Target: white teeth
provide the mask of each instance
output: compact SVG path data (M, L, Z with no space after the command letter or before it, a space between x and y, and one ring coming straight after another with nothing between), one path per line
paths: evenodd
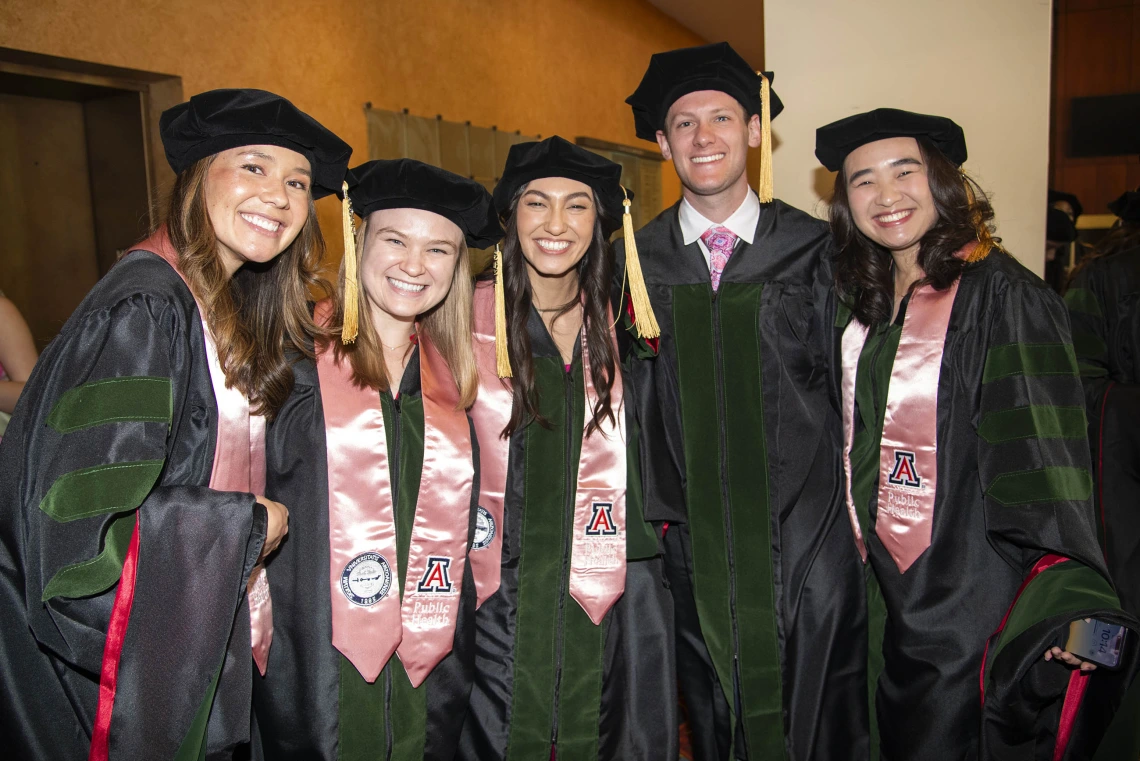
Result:
M243 219L261 229L271 232L275 232L280 229L281 223L270 220L261 216L241 213Z
M889 214L877 216L876 219L882 223L888 223L901 220L907 217L911 214L910 209Z
M708 156L694 157L690 160L694 163L702 164L722 160L726 154L720 153L714 155Z
M389 277L387 279L390 284L399 290L410 293L418 293L426 288L426 284L412 284Z
M569 241L537 241L538 244L543 250L551 252L560 252L565 250L569 247L570 243Z

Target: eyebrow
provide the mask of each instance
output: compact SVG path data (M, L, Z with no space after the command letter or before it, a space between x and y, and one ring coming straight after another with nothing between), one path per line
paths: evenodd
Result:
M410 239L410 236L396 228L388 226L376 229L375 235L390 234L406 239ZM445 244L458 249L458 245L454 240L442 239L429 240L425 245L434 245Z
M895 168L902 166L913 165L921 166L922 162L914 158L908 157L900 159L891 162L890 167ZM872 173L872 168L866 168L853 173L847 182L851 182L862 176Z
M564 200L570 200L580 197L584 197L591 201L593 200L591 192L581 191L577 191L566 196ZM534 189L526 190L524 196L532 194L536 195L545 200L550 200L549 196L541 191Z
M263 152L255 150L251 150L243 153L242 155L259 159L273 163L276 163L276 159L272 156ZM311 179L312 175L311 171L299 166L292 171L302 174Z

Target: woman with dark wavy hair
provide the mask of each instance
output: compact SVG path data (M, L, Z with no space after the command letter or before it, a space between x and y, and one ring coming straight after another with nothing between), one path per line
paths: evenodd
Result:
M494 197L507 233L501 253L496 251L496 281L479 282L475 295L476 358L480 379L479 395L471 412L480 444L480 503L476 535L469 555L481 606L476 616L476 670L471 702L459 757L473 761L517 759L662 759L678 757L671 600L664 583L657 534L641 518L637 431L630 386L624 383L609 298L614 260L608 238L622 222L621 166L556 137L540 142L514 145Z
M959 169L967 157L963 130L946 118L880 108L821 127L817 134L817 156L836 177L830 217L837 248L836 277L840 303L837 371L844 423L848 509L857 546L867 565L873 757L928 760L1013 759L1015 748L1034 748L1052 758L1095 749L1104 725L1079 710L1083 696L1120 690L1121 680L1101 673L1069 635L1071 622L1092 619L1109 628L1137 623L1120 609L1096 542L1082 395L1064 305L1051 290L994 242L992 209L981 189ZM1130 678L1135 659L1122 655Z
M10 755L24 759L228 758L249 739L253 663L263 671L272 639L272 599L261 565L288 531L288 508L265 497L265 424L285 402L294 381L286 350L311 344L317 333L306 304L324 250L312 200L342 188L351 147L282 97L260 90L214 90L164 112L160 124L166 154L176 175L164 221L97 284L44 353L27 384L0 449L0 674L0 732Z

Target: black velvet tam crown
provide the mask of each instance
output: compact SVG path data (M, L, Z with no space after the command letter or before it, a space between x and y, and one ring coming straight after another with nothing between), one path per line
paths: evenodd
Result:
M1124 222L1133 224L1140 223L1140 188L1136 191L1128 191L1124 193L1112 202L1108 204L1108 208L1119 218Z
M1076 195L1066 192L1048 189L1048 204L1051 205L1057 202L1067 202L1073 210L1074 218L1081 216L1083 212L1083 207Z
M520 188L533 180L550 177L562 177L585 183L591 187L603 212L603 232L607 237L621 226L624 196L621 184L621 165L573 144L558 136L554 136L542 141L515 144L510 148L502 177L494 190L494 203L500 215L505 217L509 214L511 202ZM633 193L629 191L629 199L633 199Z
M432 212L448 219L461 229L470 248L489 248L502 238L503 233L489 192L475 181L413 159L372 160L350 170L356 182L348 192L355 212L364 218L376 211L387 209L412 208Z
M633 110L637 138L655 141L657 130L664 130L666 117L671 106L681 97L696 91L715 90L727 93L740 102L748 115L761 114L761 77L728 43L723 42L654 54L638 88L625 101ZM771 91L770 116L773 120L784 108L775 92ZM770 71L763 74L771 83L774 76Z
M218 89L194 95L189 101L165 110L160 119L160 132L168 162L176 173L181 173L197 161L225 150L250 145L273 145L296 151L309 159L312 173L312 194L315 199L340 192L352 150L350 146L314 119L300 110L285 98L266 91L253 89Z
M963 131L957 124L948 118L887 108L882 108L848 117L817 129L816 156L829 171L836 172L840 170L846 157L857 148L875 141L897 137L927 138L955 165L960 166L967 160L967 149Z

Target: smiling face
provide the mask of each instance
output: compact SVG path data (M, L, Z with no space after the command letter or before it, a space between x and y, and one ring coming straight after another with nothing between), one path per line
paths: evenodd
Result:
M216 154L207 172L204 189L207 212L217 240L218 254L231 277L245 262L270 262L292 243L306 222L310 203L311 168L308 159L294 151L277 146L258 145L238 147Z
M371 306L389 317L409 322L442 302L450 290L458 260L463 251L463 233L457 225L441 215L422 210L405 208L381 210L371 213L367 219L360 267L362 288Z
M939 217L930 188L927 166L917 141L909 137L898 137L871 142L855 150L846 158L843 169L846 180L846 191L852 216L859 230L874 242L893 252L915 253L923 237L937 222Z
M533 180L524 189L518 203L516 213L517 231L522 251L531 274L545 277L561 277L571 273L587 251L593 239L597 212L592 190L588 184L566 178L553 177Z
M734 97L721 91L707 90L686 94L672 104L666 117L665 130L657 132L657 140L664 158L672 161L685 189L698 195L709 196L723 193L742 183L746 186L747 155L749 147L759 147L761 140L760 120L758 115L747 116L743 107Z

